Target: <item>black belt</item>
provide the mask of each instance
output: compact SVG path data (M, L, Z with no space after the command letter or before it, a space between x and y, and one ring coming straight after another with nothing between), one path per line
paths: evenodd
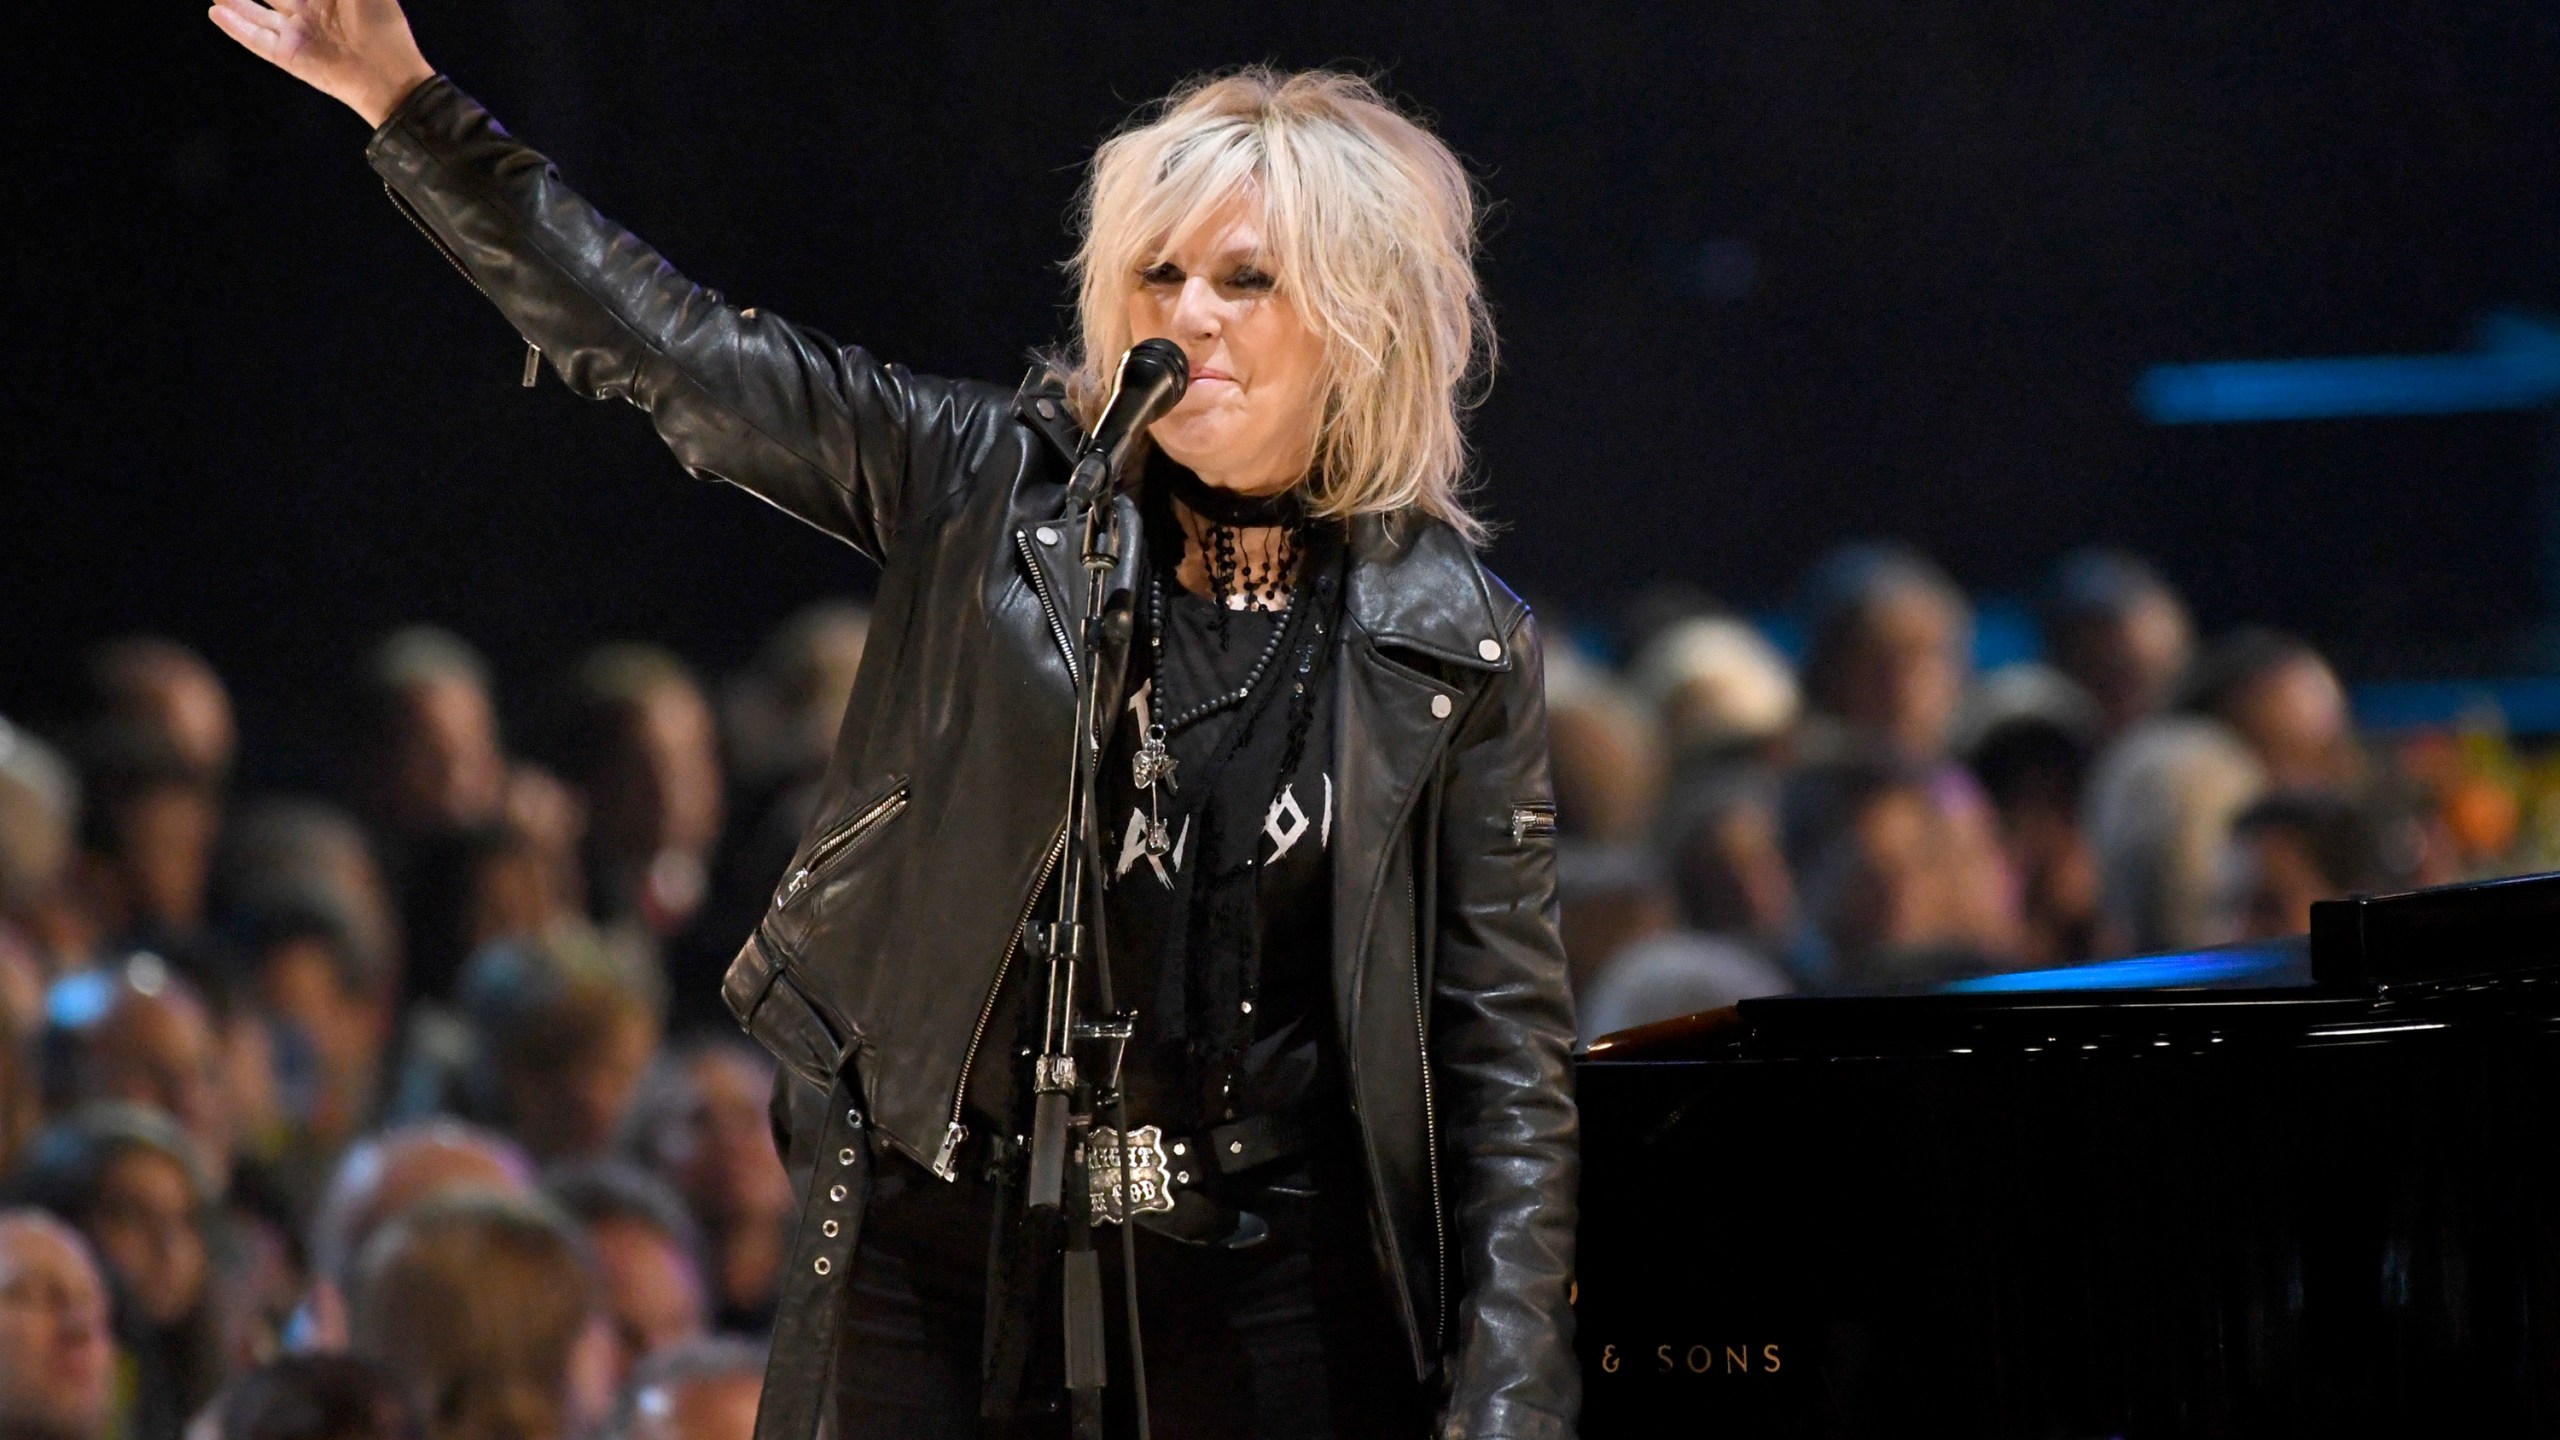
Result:
M1258 1243L1273 1232L1266 1215L1236 1204L1225 1181L1309 1153L1317 1132L1292 1111L1249 1117L1167 1139L1155 1126L1130 1126L1131 1133L1145 1138L1143 1163L1133 1152L1129 1188L1141 1196L1135 1221L1150 1231L1187 1244L1240 1248ZM987 1325L982 1351L982 1417L999 1425L1015 1414L1033 1326L1030 1311L1042 1272L1058 1250L1056 1223L1020 1219L1021 1185L1027 1149L1008 1136L964 1141L964 1162L990 1182L998 1212L988 1272ZM1127 1213L1119 1195L1118 1136L1106 1127L1096 1127L1084 1136L1096 1227Z
M844 1069L828 1096L790 1259L781 1283L754 1440L809 1440L817 1434L837 1332L850 1291L852 1254L870 1194L874 1166L850 1068Z

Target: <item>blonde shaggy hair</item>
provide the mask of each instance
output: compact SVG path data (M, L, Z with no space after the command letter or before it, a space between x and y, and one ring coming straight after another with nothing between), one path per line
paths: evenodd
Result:
M1257 197L1276 286L1325 343L1322 412L1309 462L1311 511L1334 519L1422 510L1480 545L1488 532L1464 504L1467 446L1461 423L1491 375L1496 341L1474 268L1477 202L1469 177L1450 148L1357 76L1323 69L1290 73L1252 67L1193 80L1099 148L1079 202L1079 249L1070 266L1078 286L1080 343L1066 360L1071 398L1088 426L1098 418L1130 335L1127 301L1141 274L1234 198Z

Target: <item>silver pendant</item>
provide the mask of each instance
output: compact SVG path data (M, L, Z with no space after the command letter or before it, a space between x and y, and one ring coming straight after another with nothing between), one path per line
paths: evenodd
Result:
M1172 846L1168 829L1160 818L1152 818L1145 827L1143 839L1144 850L1149 857L1160 859L1171 852Z
M1149 734L1138 747L1132 758L1133 784L1140 790L1152 789L1160 779L1170 787L1177 763L1159 735Z

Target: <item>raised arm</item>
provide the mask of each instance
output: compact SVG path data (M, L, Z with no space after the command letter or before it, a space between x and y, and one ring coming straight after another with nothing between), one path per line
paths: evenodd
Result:
M903 521L963 471L954 459L971 402L961 388L919 377L771 315L730 306L718 292L696 285L570 189L547 159L522 144L423 59L395 0L213 0L212 21L252 51L345 104L376 127L367 155L396 201L495 304L572 389L591 398L622 398L645 410L688 472L734 483L884 561Z

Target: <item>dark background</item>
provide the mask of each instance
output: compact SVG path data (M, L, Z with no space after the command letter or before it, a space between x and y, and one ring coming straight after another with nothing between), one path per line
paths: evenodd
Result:
M2505 415L2154 429L2128 401L2139 369L2158 360L2452 350L2493 306L2560 307L2560 10L2541 0L2352 5L2230 0L2198 7L1733 3L1604 11L1364 3L1079 7L420 0L413 19L426 54L695 277L922 369L1008 379L1064 326L1065 210L1095 140L1190 71L1247 60L1373 66L1476 167L1493 202L1484 266L1504 338L1502 374L1477 428L1498 570L1548 606L1602 619L1649 581L1682 578L1757 610L1783 606L1806 563L1844 537L1906 537L1984 592L2024 592L2066 546L2103 539L2149 551L2192 596L2207 627L2263 619L2307 631L2358 677L2493 672L2531 662L2551 574L2546 416ZM253 774L288 782L319 763L359 647L397 622L438 620L484 646L517 694L604 637L660 637L713 671L738 663L775 619L816 595L869 590L867 562L737 493L685 481L637 414L518 384L522 346L390 205L363 161L360 121L255 60L182 3L52 43L12 43L7 505L0 507L0 712L40 719L88 642L145 627L199 644L239 691Z

